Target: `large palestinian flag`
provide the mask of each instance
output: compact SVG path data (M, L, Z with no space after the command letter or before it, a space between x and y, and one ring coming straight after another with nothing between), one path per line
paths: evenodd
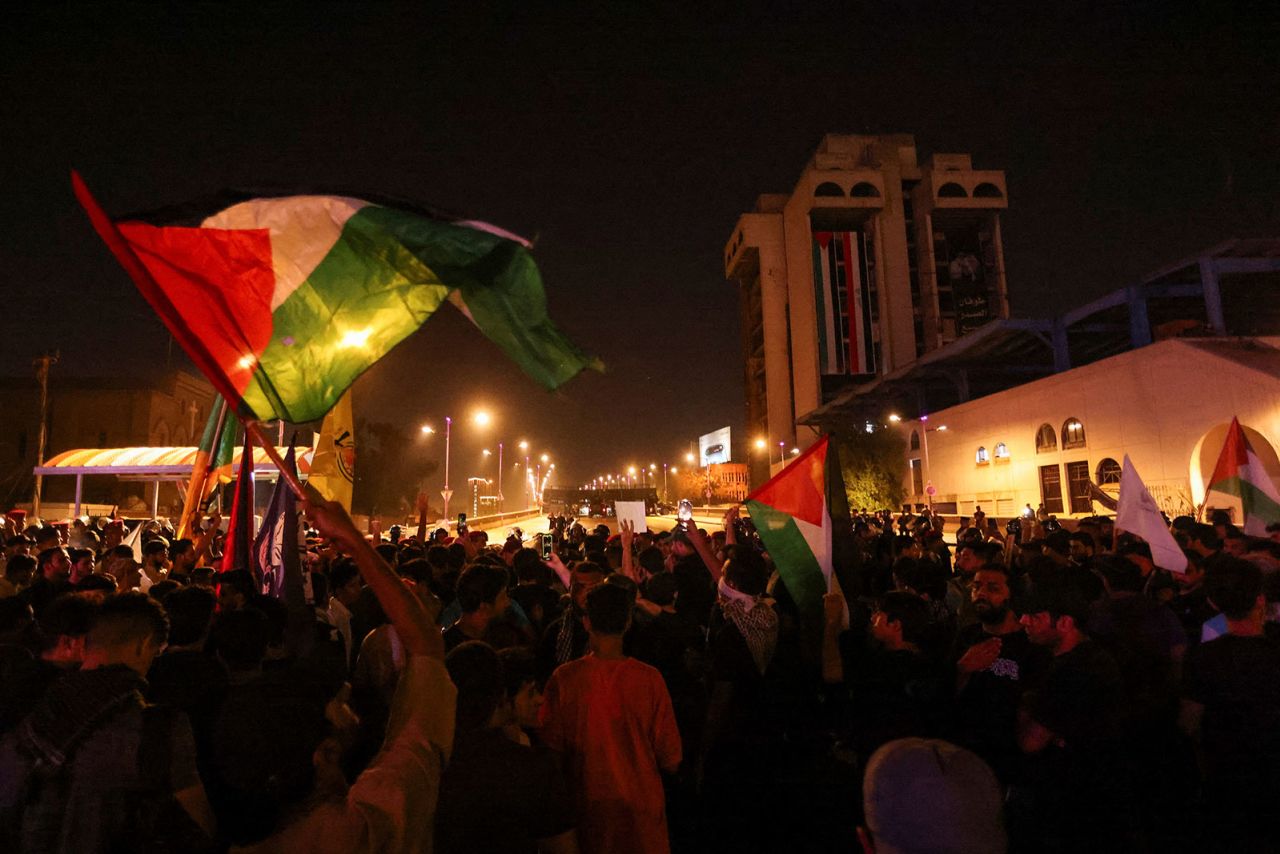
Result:
M460 221L410 206L339 195L284 195L228 194L213 201L114 221L103 212L78 176L73 174L74 191L98 232L195 363L242 417L298 423L321 419L358 376L450 301L537 382L553 389L596 362L576 348L549 320L541 276L525 241L496 227L473 221Z
M1280 521L1280 493L1244 433L1237 419L1233 418L1220 456L1206 490L1205 507L1216 509L1234 509L1236 522L1244 532L1252 536L1266 536L1266 525Z
M789 592L803 613L811 617L820 617L823 597L831 587L832 574L848 562L837 556L851 535L847 503L837 452L827 435L808 449L769 481L750 494L745 502L754 525ZM854 585L842 583L847 596L854 593Z

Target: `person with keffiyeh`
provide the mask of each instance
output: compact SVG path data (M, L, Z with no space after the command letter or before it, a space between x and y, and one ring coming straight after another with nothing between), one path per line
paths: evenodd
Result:
M728 823L739 829L752 826L748 816L737 814L741 806L768 789L779 734L769 719L767 674L773 661L779 636L779 619L771 601L764 595L770 572L758 552L734 546L717 583L717 602L708 647L708 710L695 772L708 815L735 815L735 820ZM746 800L731 795L735 792L752 791L752 797ZM734 850L736 841L725 840L727 850Z

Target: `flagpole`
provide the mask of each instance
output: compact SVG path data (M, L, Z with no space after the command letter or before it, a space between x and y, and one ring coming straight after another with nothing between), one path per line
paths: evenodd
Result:
M261 430L260 422L253 420L244 420L243 423L247 433L253 437L253 441L261 447L279 471L281 476L299 499L307 500L302 484L294 472L287 467L278 452L277 448L268 441Z
M198 449L192 475L188 487L178 531L178 537L185 537L190 531L193 517L198 511L204 495L210 469L210 461L216 458L218 448L222 440L222 433L226 426L227 402L225 398L221 398L221 404L216 421L212 444L207 458L201 460Z

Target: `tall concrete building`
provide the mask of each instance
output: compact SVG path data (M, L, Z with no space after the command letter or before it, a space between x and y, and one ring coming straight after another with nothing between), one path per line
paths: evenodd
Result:
M813 428L796 425L796 419L822 406L848 387L888 375L995 319L1009 317L999 215L1007 205L1005 177L1002 171L975 170L968 154L934 154L920 164L913 136L906 134L872 136L827 134L789 194L760 195L754 210L741 215L725 248L725 276L740 286L748 428L776 448L779 442L803 448L819 435ZM765 470L782 465L763 456L753 464L756 483Z

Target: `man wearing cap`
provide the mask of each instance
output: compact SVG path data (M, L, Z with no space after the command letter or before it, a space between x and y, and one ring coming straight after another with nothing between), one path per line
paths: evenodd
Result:
M993 771L975 754L942 740L912 737L890 741L877 750L868 761L863 784L864 826L857 829L864 852L954 852L958 854L1004 854L1009 845L1001 819L1002 793Z

